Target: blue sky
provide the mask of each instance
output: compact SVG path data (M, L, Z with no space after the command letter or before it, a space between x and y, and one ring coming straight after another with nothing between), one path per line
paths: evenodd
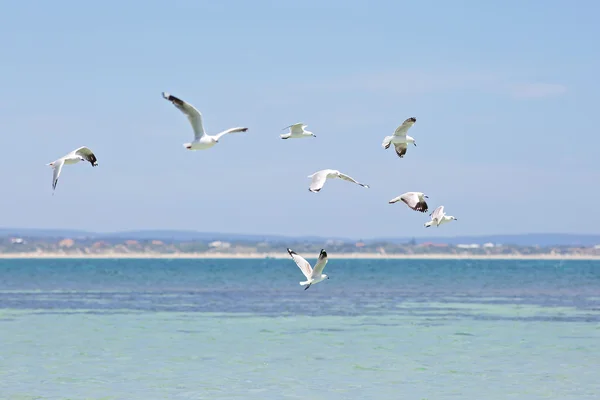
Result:
M0 6L0 88L0 149L3 166L2 227L71 228L101 231L140 229L184 229L226 232L367 237L546 232L598 233L600 214L591 210L600 201L597 127L600 57L597 50L599 2L536 1L397 2L337 1L268 2L260 1L3 2ZM165 90L194 104L203 114L205 127L210 134L238 125L249 127L249 132L227 136L211 150L191 152L182 147L193 135L186 118L160 95ZM427 192L431 211L440 204L459 221L435 229L422 227L429 217L387 201L406 191ZM100 163L96 169L85 163L64 168L54 197L51 190L52 170L45 164L84 144L93 149ZM381 140L411 115L418 119L410 132L419 147L410 147L404 160L381 148ZM308 192L309 174L324 168L338 169L369 185L370 190L341 181L330 181L318 195ZM282 127L302 121L317 135L317 139L279 140Z

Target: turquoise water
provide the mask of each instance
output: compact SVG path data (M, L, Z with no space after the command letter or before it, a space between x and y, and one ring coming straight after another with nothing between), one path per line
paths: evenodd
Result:
M600 261L420 260L330 260L325 271L331 278L304 291L298 283L303 277L292 260L0 260L0 399L422 399L600 399Z

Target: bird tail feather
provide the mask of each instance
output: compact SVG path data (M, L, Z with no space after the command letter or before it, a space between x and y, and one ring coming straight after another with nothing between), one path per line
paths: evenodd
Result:
M392 139L393 139L393 136L386 136L383 141L382 143L382 147L385 148L389 147L390 144Z

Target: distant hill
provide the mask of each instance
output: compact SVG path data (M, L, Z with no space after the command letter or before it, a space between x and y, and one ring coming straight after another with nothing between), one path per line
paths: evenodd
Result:
M108 233L99 233L76 230L44 229L0 228L0 237L15 236L20 237L46 239L59 238L83 238L103 240L119 240L126 239L141 240L154 239L179 242L186 241L211 241L216 240L242 242L288 242L320 243L330 240L338 240L346 242L352 242L360 239L354 238L307 236L295 237L281 235L237 234L175 230L158 230L128 231ZM554 245L571 246L592 246L600 243L600 234L530 233L532 234L516 234L508 235L504 234L473 236L439 237L403 237L362 238L363 242L372 243L377 242L400 243L408 243L412 241L416 243L434 242L454 245L459 244L482 244L490 242L496 244L524 246L550 246Z

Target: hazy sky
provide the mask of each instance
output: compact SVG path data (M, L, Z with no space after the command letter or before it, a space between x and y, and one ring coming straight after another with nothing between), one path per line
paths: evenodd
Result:
M99 231L142 229L185 229L220 232L369 237L544 232L599 232L600 214L592 211L600 199L600 168L598 128L600 53L598 49L600 3L556 1L411 1L129 1L23 1L0 4L0 147L2 168L1 227L72 228ZM187 152L182 146L194 136L185 116L160 96L165 90L190 102L203 113L205 129L212 134L233 126L248 126L250 131L224 137L216 147L206 151ZM406 191L423 191L429 195L430 211L440 204L459 220L436 229L423 227L429 216L387 201ZM82 163L64 168L54 197L51 190L52 169L45 165L84 144L96 152L99 167ZM383 138L411 115L418 119L410 131L418 146L409 148L404 160L380 146ZM338 169L371 186L370 190L342 181L329 181L319 194L308 192L310 173L327 168ZM283 126L303 121L318 138L279 140Z

